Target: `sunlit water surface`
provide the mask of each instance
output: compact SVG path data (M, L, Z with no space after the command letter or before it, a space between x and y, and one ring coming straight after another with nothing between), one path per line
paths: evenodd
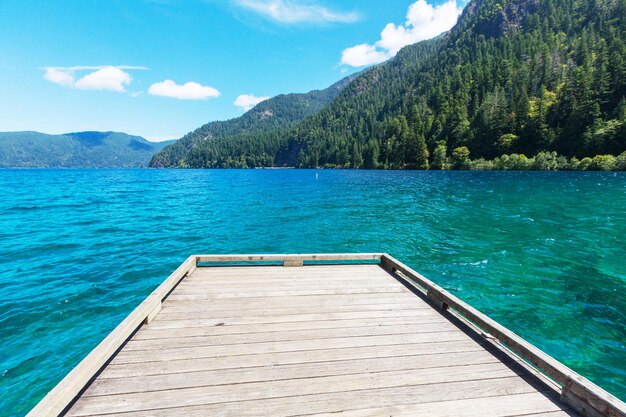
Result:
M622 399L626 399L626 173L456 172L388 172L273 170L0 170L0 416L24 415L189 254L202 253L389 252Z

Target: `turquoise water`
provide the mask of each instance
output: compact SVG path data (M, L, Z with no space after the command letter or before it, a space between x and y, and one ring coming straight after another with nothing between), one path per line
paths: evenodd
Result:
M389 252L622 399L626 399L626 173L456 172L389 172L285 170L0 170L0 415L23 415L179 264L191 253Z

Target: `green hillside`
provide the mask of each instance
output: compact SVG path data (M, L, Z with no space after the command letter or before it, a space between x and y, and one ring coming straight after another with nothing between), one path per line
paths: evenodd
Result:
M249 125L248 134L222 134L218 140L207 140L204 146L188 148L176 156L185 166L201 167L216 166L258 166L274 166L380 168L498 168L502 169L551 168L614 168L626 162L609 157L593 160L586 158L604 154L619 155L626 150L626 0L474 0L468 4L457 25L448 33L438 38L406 47L391 61L367 71L353 81L326 107L293 128L255 134L253 125Z
M160 142L151 142L141 137L128 135L124 133L114 132L80 132L55 135L27 131L25 132L0 132L0 167L59 168L126 168L147 166L152 156L172 141Z
M297 124L307 117L318 112L330 103L355 76L350 76L323 90L315 90L307 93L281 95L265 100L240 117L225 121L211 122L186 135L175 143L165 148L152 159L150 165L154 167L241 167L270 166L274 164L275 155L285 143L289 133Z
M296 137L289 142L289 151L280 155L275 163L314 166L328 164L342 166L391 168L440 166L445 163L443 155L452 156L452 163L463 163L469 150L471 158L494 158L503 154L523 154L531 156L543 151L552 151L564 156L581 158L601 154L618 155L626 150L626 2L621 0L483 0L470 2L455 28L443 38L432 42L437 50L425 59L415 59L415 54L425 45L419 44L405 48L393 61L362 76L325 110L303 123ZM299 155L296 161L288 157L297 151ZM460 148L454 155L449 151ZM367 88L355 89L364 84Z

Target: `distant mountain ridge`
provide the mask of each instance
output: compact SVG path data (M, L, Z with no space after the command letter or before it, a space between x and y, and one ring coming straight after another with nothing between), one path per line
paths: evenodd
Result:
M282 94L263 101L241 116L230 120L210 122L186 135L154 156L150 164L153 167L226 167L269 166L273 165L275 156L284 143L284 137L299 123L307 117L317 113L328 105L359 73L347 77L322 90L313 90L307 93Z
M119 132L100 132L94 131L76 132L54 135L30 131L0 132L0 167L31 168L134 168L147 166L152 156L173 141L151 142L142 137L130 135Z

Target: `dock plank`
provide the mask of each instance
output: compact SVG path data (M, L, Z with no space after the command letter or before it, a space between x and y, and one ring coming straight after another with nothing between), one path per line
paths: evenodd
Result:
M410 404L385 407L352 410L334 413L300 414L309 416L322 417L363 417L386 416L403 417L426 416L446 416L453 417L461 415L468 417L511 417L518 416L541 417L565 417L574 415L565 411L555 402L549 402L544 395L535 393L508 395L489 398L489 407L485 408L483 399L454 400L432 403Z
M433 368L435 373L463 372L476 373L507 369L499 360L491 355L474 354L472 357L464 356L465 361L461 363L444 356L445 363L441 358L430 359L420 356L392 357L298 364L265 366L259 367L227 369L160 375L97 380L82 396L92 396L178 389L202 386L223 385L270 381L286 380L355 374L364 374L391 371L414 371Z
M227 356L223 357L191 358L118 364L114 360L103 372L99 378L115 378L146 375L160 375L172 373L181 373L208 370L267 366L269 367L288 364L309 363L323 363L342 360L408 356L417 355L425 356L427 360L437 364L439 360L449 361L454 366L456 358L466 358L471 362L470 358L484 352L483 348L474 343L464 342L440 342L428 344L404 344L357 347L349 349L318 349L307 351L299 351Z
M158 360L211 357L219 357L258 353L270 353L300 351L310 351L322 348L344 349L365 346L385 346L399 344L416 343L431 344L435 342L455 342L460 341L473 342L468 336L460 332L452 332L445 334L438 333L430 334L405 334L357 337L295 340L239 344L214 345L195 347L183 347L167 348L155 351L128 350L124 349L113 359L112 363L126 363L145 362Z
M340 312L297 314L246 316L237 316L233 317L216 315L211 318L192 318L188 315L180 316L158 316L150 325L155 329L209 326L213 324L220 323L231 325L258 324L281 323L294 322L317 321L349 320L356 319L364 320L380 318L404 318L408 320L437 320L439 313L431 309L420 309L418 310L395 310L373 311Z
M205 405L237 401L243 402L256 399L283 397L293 397L312 394L411 386L415 388L412 396L421 395L425 401L435 401L445 397L449 393L469 391L474 395L479 392L499 393L504 394L522 392L530 392L535 389L508 369L493 369L486 367L483 371L451 369L447 372L442 372L438 369L407 372L397 371L288 380L256 382L233 385L204 386L118 395L83 397L67 415L98 415L116 412L124 412L197 405Z
M404 405L413 408L418 412L410 416L467 417L509 417L527 415L526 411L535 411L547 417L555 417L574 416L561 411L550 401L546 401L545 394L536 392L512 394L488 397L489 407L485 407L485 398L466 398L469 393L461 393L433 402L420 402L419 398L413 399L411 395L413 387L404 387L367 391L355 391L348 393L336 393L249 401L244 404L232 403L141 411L109 415L123 417L163 417L175 415L194 417L213 415L232 417L244 417L268 415L280 417L327 415L329 416L351 411L370 412L369 416L397 416L386 411L402 410ZM336 411L339 403L349 411ZM395 404L385 407L377 407L378 404Z
M413 325L401 324L399 325L386 325L344 328L290 330L269 332L263 330L263 326L256 326L251 333L235 334L226 334L202 336L187 336L184 330L172 329L168 338L152 339L132 339L126 346L125 350L129 351L140 350L153 350L205 346L211 346L273 342L326 339L338 338L412 334L423 334L442 333L441 338L446 338L450 335L459 332L451 325Z
M365 395L383 394L377 402L393 401L400 394L413 397L412 402L433 402L469 398L480 398L534 392L535 388L517 376L500 377L508 372L495 371L488 379L479 379L488 376L488 372L471 379L471 375L460 373L447 374L440 372L433 373L420 379L411 377L416 373L398 372L370 375L354 375L298 380L243 384L236 389L232 386L206 387L144 393L126 394L122 396L113 395L105 398L99 397L84 397L69 411L68 416L83 416L122 412L166 410L171 415L193 415L187 412L180 414L171 409L194 406L206 406L201 408L203 415L223 415L223 407L231 405L244 415L250 404L245 404L252 400L288 397L292 401L281 404L286 408L282 412L264 408L254 410L251 415L302 415L303 410L311 410L311 406L300 403L297 399L314 394L334 394L332 404L326 409L332 412L342 411L349 407L362 408L351 401L356 390Z
M148 326L140 331L133 337L133 341L142 340L167 339L173 337L194 337L262 333L327 329L353 329L400 325L408 326L413 325L418 332L431 332L449 330L456 328L450 323L433 323L427 318L423 321L412 319L408 320L402 316L398 318L371 318L364 322L363 320L355 319L324 321L304 321L281 323L266 323L261 326L254 324L226 325L184 328L152 329Z
M241 299L222 300L218 303L205 303L194 301L174 301L167 299L163 304L164 314L170 311L183 312L225 310L238 311L258 309L291 308L298 308L311 307L320 309L333 307L338 308L353 306L362 306L366 305L375 306L394 304L397 310L401 310L405 307L423 308L428 307L413 298L399 298L397 294L391 295L377 293L375 294L364 294L357 297L353 295L343 296L334 296L282 297L273 297L270 304L267 298L262 297Z

